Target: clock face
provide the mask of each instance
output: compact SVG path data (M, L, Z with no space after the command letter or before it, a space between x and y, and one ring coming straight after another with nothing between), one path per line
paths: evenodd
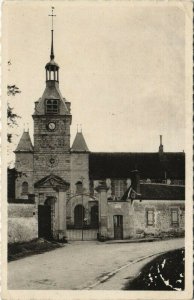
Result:
M48 122L48 128L50 131L54 131L56 127L56 124L54 122L50 122L49 124Z
M52 156L54 155L52 155L48 157L47 160L47 165L52 168L56 167L58 164L58 159L56 155Z

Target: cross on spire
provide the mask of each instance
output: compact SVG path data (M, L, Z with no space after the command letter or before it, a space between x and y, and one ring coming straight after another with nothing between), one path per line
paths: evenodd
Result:
M51 6L52 11L51 15L47 15L52 17L52 31L53 29L53 17L57 16L53 14L55 8L54 7L53 5L52 8Z
M48 16L52 17L52 22L51 37L51 52L50 57L52 61L54 59L54 55L53 42L53 30L54 32L53 25L53 17L57 16L53 14L54 8L54 6L51 7L52 11L51 15Z

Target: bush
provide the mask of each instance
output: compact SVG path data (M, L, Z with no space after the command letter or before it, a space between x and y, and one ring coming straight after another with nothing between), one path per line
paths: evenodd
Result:
M179 291L184 290L184 286L185 282L184 280L185 268L185 263L184 265L185 259L185 253L184 249L179 249L177 250L170 251L164 254L157 257L145 266L141 271L138 277L133 280L128 282L124 289L127 290L170 290Z
M53 250L61 246L58 244L60 243L52 242L42 239L34 239L34 240L27 242L20 242L16 243L8 244L8 261L16 260L17 259L27 256L35 254L39 254L44 252Z

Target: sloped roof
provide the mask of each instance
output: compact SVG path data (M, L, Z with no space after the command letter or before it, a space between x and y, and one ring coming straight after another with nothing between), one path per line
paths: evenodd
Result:
M141 183L140 186L140 192L141 196L137 199L146 200L185 200L185 188L184 186L176 185L159 184L149 183ZM121 199L122 201L126 201L128 196L129 188L128 188Z
M90 179L96 180L100 179L113 178L117 179L122 178L129 178L131 170L137 169L140 173L140 179L146 179L148 178L153 179L164 179L165 177L175 179L180 179L184 180L185 176L185 153L181 152L173 153L166 152L162 154L162 155L156 152L154 153L122 153L94 152L89 154L89 173Z
M53 60L55 59L51 59L46 65L45 68L49 68L50 66L54 66L58 68L59 68L59 65Z
M52 81L46 83L46 87L42 96L36 103L38 104L36 105L34 115L44 115L45 113L45 100L48 99L58 99L60 102L60 111L59 113L60 115L69 114L69 111L67 107L66 102L62 95L60 91L58 82Z
M15 151L16 152L33 152L33 147L30 137L28 130L27 132L24 131L21 137L17 147Z
M83 135L82 132L77 132L77 133L72 146L71 148L71 152L89 152L89 150L86 143Z

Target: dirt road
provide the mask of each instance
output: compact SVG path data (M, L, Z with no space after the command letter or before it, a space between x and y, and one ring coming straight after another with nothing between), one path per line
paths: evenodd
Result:
M172 240L141 243L122 243L108 244L95 241L87 242L71 242L63 247L49 252L24 258L16 261L8 263L8 285L9 289L32 289L43 290L55 289L59 290L66 289L112 289L117 290L121 289L127 277L135 276L139 269L151 259L153 259L153 255L166 251L179 248L184 247L184 239L176 239ZM148 256L152 257L142 260L141 259Z

